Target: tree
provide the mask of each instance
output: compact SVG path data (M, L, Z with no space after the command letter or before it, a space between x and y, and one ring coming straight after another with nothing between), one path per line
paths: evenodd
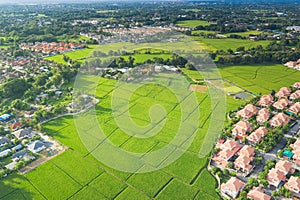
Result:
M188 62L185 64L185 68L191 70L195 70L194 66L189 62Z
M24 95L24 92L31 86L23 79L22 79L16 78L18 79L13 79L5 83L2 88L2 96L5 98L18 98Z

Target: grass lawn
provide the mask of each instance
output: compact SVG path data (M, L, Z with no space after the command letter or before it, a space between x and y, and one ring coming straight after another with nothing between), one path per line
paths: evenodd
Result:
M244 90L236 86L228 86L230 87L226 87L224 88L227 93L237 94L237 93L241 92L245 91Z
M206 26L210 25L207 21L201 20L185 20L183 21L178 21L176 25L184 27L187 27L194 28L198 26Z

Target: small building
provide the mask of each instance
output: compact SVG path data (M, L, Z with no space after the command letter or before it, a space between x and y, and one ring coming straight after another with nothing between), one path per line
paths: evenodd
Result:
M288 98L291 93L291 89L287 87L284 87L280 88L280 90L276 93L275 94L275 95L278 99L283 98Z
M12 159L13 161L17 161L23 158L28 152L27 150L23 150L21 151L20 151L12 155Z
M234 127L232 131L232 135L240 139L241 139L246 136L248 135L245 133L252 131L252 127L251 126L248 122L244 121L239 121L238 123L234 125Z
M283 113L278 113L280 114L275 115L269 122L272 127L280 127L284 126L284 125L289 123L290 119L287 115Z
M295 82L297 83L294 83L293 87L297 89L300 89L300 82Z
M18 122L20 121L10 124L10 129L12 130L16 130L21 127L22 127L23 123L22 125L22 122Z
M286 177L284 173L278 169L274 168L272 168L267 175L266 181L267 180L270 186L274 186L275 188L279 188L281 185L286 179Z
M14 115L11 114L4 114L0 116L0 121L2 122L6 122L10 121L12 116Z
M248 136L247 139L249 142L255 145L260 142L261 142L263 138L268 132L268 130L264 127L260 127L257 129Z
M248 157L244 155L240 155L234 162L234 168L237 170L239 170L243 172L248 174L251 170L253 167L250 163L253 161Z
M290 101L286 99L284 99L284 98L279 100L273 104L273 107L279 110L283 110L283 109L287 108L290 103Z
M291 162L287 161L279 160L276 164L275 168L282 172L286 175L288 174L292 174L296 171L295 170L292 166L294 165Z
M300 114L300 102L297 102L291 106L288 110L290 112L296 115L298 115L299 112Z
M35 153L37 153L45 149L46 147L44 143L39 140L36 140L32 142L27 145L27 149L32 152Z
M252 117L253 115L257 114L258 110L254 105L250 104L247 105L241 110L237 112L237 116L241 116L244 119L248 119Z
M4 137L0 137L0 147L2 147L7 144L8 144L10 140L8 138Z
M264 122L268 121L268 120L270 116L270 111L269 113L268 109L264 108L260 110L259 110L258 114L256 118L256 119L259 124L263 124Z
M239 179L235 177L231 177L226 183L221 184L221 193L225 195L227 195L232 198L236 198L243 189L245 185L245 183L240 180Z
M216 154L212 159L212 160L218 164L224 166L222 167L226 167L228 163L228 161L232 160L232 159L242 147L239 143L234 140L227 140L226 142L220 145L220 147L221 151Z
M255 200L271 200L271 196L268 195L264 193L265 192L258 187L254 187L248 192L247 197L248 198Z
M293 176L291 176L287 183L285 183L284 187L294 193L299 194L300 194L300 178Z
M14 136L20 140L21 139L27 138L31 137L31 128L26 128L28 129L21 129L16 131L12 133Z
M261 96L260 100L258 101L258 105L260 105L262 107L268 107L274 102L273 100L273 96L270 94L266 95Z
M296 91L290 95L290 100L295 100L300 99L300 90L298 90Z
M0 152L0 158L4 157L10 154L11 152L11 150L9 149L7 149Z

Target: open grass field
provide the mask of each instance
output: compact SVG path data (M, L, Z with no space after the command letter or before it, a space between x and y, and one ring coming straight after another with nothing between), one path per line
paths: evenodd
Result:
M259 31L251 30L253 31L240 32L236 32L224 34L224 35L228 36L233 34L248 37L246 36L254 35L258 35L262 33L263 32Z
M228 66L219 68L222 75L225 80L230 82L245 90L247 90L255 94L259 94L260 93L265 94L269 93L273 90L277 90L284 86L288 86L300 80L300 71L288 68L284 66L279 64L267 65L256 65L234 66Z
M230 49L235 50L239 47L243 46L247 49L261 45L264 47L268 45L269 43L269 41L252 41L250 40L226 38L222 39L211 39L199 37L193 37L194 40L198 41L203 48L209 51L221 50L225 50Z
M183 21L178 21L176 25L178 26L187 27L194 28L198 26L206 26L210 25L207 21L201 20L185 20Z
M204 139L210 119L211 107L210 99L207 92L202 93L195 93L199 103L199 109L201 116L199 124L194 126L196 135L191 146L180 158L170 165L159 170L142 174L121 172L108 167L93 157L81 141L75 127L73 117L68 116L53 120L44 125L45 132L69 147L70 149L23 176L11 175L0 184L1 196L7 199L23 197L37 199L204 199L221 199L215 191L216 181L205 168L208 158L199 158L199 149ZM169 143L175 135L182 115L177 98L167 89L159 85L147 84L136 90L130 99L130 113L132 118L137 124L144 125L149 123L150 119L147 113L150 107L156 104L162 105L167 113L167 121L161 132L152 137L144 139L132 137L120 129L113 118L111 111L111 99L116 81L102 78L98 81L96 77L89 76L85 79L90 81L93 85L84 85L85 93L91 93L96 88L96 97L101 100L96 107L97 119L109 140L115 145L132 152L147 152L159 149ZM229 98L227 102L228 110L235 108L244 102ZM89 111L80 115L88 117L93 111ZM90 124L94 126L93 122L87 121L82 121L83 124ZM94 151L97 151L97 141L95 141Z

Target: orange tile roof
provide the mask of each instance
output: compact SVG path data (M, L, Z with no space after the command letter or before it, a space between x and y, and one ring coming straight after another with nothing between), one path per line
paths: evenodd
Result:
M296 102L296 103L292 105L289 109L289 111L295 114L298 114L300 111L300 102Z
M291 176L287 183L284 186L284 187L293 192L295 192L299 193L300 189L300 178L293 176Z
M257 143L261 141L264 136L268 133L268 131L265 127L261 127L257 129L247 137L248 140L252 142Z
M249 192L248 191L247 198L250 198L254 200L270 200L271 198L272 197L264 193L264 191L257 187L252 188Z
M292 167L293 164L291 162L287 161L285 161L281 160L277 162L275 168L279 170L285 174L292 173L294 172L294 169Z
M236 193L242 189L244 187L245 183L235 177L231 177L226 183L221 184L221 190L226 190L227 188Z
M284 109L289 105L290 101L286 99L281 99L279 100L273 104L273 108L274 107L278 109Z
M297 90L297 91L291 94L290 97L292 100L299 99L300 97L300 90Z
M258 105L263 106L268 106L272 104L273 102L273 96L271 94L267 94L262 96L261 95L259 102L258 100Z
M241 150L240 150L238 154L241 155L243 155L249 158L255 155L255 151L254 148L253 148L248 145L244 145Z
M265 108L264 108L260 110L259 110L258 114L256 118L256 119L258 122L262 122L262 123L268 120L270 116L270 115L269 111Z
M272 182L277 181L275 182L284 181L286 180L286 175L285 177L284 173L277 169L273 168L269 171L269 172L267 176L267 181Z
M271 125L275 127L280 126L282 126L286 124L290 121L290 119L287 115L283 113L280 113L276 115L269 121Z

